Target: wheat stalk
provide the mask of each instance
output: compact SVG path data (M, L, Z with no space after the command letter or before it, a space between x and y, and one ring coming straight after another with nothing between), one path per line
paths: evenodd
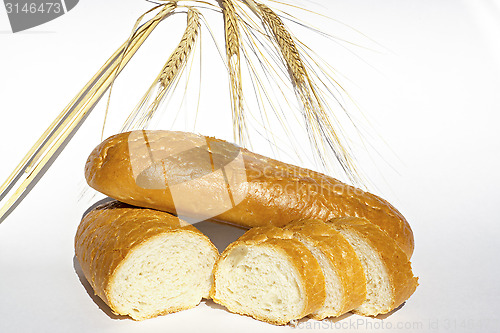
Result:
M200 23L200 15L199 11L193 8L189 8L187 15L187 26L181 40L169 58L156 78L135 108L130 114L122 127L122 131L128 130L132 128L138 128L142 129L146 127L156 112L158 107L175 80L179 77L185 67L190 54L196 43L197 37L199 33ZM151 104L147 104L156 90L156 96Z
M302 109L304 120L310 141L313 147L316 151L321 163L328 168L328 163L325 158L331 150L344 171L352 181L359 182L358 174L352 158L345 143L341 138L330 119L332 115L328 114L327 109L318 90L314 84L303 61L294 39L279 16L270 7L252 0L246 0L244 1L255 14L260 18L269 34L268 34L276 44L280 52L283 62L287 69L296 94L302 105Z
M221 0L220 2L224 19L225 40L225 44L227 63L230 82L230 87L231 107L233 115L233 132L235 140L239 143L244 146L249 142L243 102L243 93L241 75L240 34L239 30L238 17L232 0Z
M162 7L161 11L134 33L112 56L72 100L46 130L29 151L0 188L0 200L6 197L9 192L14 191L0 209L0 221L21 196L69 136L91 110L96 103L111 85L114 80L150 34L163 19L176 8L175 3L169 3L154 8L147 12ZM146 13L139 18L138 22L144 17Z

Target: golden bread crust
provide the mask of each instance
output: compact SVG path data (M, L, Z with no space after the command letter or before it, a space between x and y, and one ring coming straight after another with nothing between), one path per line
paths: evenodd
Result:
M248 227L269 225L283 226L295 219L316 219L326 220L337 217L350 216L363 217L379 227L396 241L410 259L414 246L413 233L406 219L391 204L375 195L345 184L331 177L309 170L274 160L251 152L221 140L183 132L161 131L136 131L118 134L107 139L94 149L87 160L85 173L88 184L95 189L113 198L133 205L161 210L176 214L176 207L169 185L174 178L174 183L186 181L211 173L213 165L203 163L201 157L205 154L214 160L228 160L239 151L244 161L246 180L239 181L231 190L232 197L243 198L237 205L215 216L216 220ZM194 216L202 214L201 210L215 209L211 200L227 192L227 187L219 182L208 179L196 186L203 186L203 195L196 198L186 214ZM207 144L205 148L193 149L174 158L169 158L183 146L194 146L201 140L206 140ZM130 153L130 147L136 147L139 152L142 145L136 137L146 138L148 149L143 153ZM138 167L144 172L134 176L133 167ZM152 165L148 154L155 157L155 161ZM166 178L168 173L170 182Z

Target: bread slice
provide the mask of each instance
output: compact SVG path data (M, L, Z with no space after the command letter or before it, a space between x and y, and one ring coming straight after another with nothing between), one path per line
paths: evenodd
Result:
M358 307L366 300L366 281L363 267L354 250L347 240L337 231L324 222L319 220L299 220L288 224L285 228L294 232L294 237L301 242L308 248L318 261L323 271L325 278L326 299L324 305L309 316L314 319L321 320L327 317L337 317Z
M230 245L221 255L214 268L214 283L211 294L214 301L224 306L231 312L250 316L256 319L278 325L284 325L291 321L300 319L321 307L325 300L325 282L323 274L318 262L308 249L300 242L294 239L292 232L276 227L258 227L250 230Z
M204 298L208 298L213 279L212 272L213 266L218 256L218 251L208 238L192 226L168 213L134 207L114 201L100 206L88 213L79 225L75 239L75 252L85 276L98 296L104 300L115 314L127 315L136 320L141 320L194 307Z
M329 224L341 233L353 247L364 268L367 286L367 297L364 303L352 312L367 316L373 316L390 312L400 305L412 295L418 285L418 279L413 275L411 265L405 254L394 240L374 224L362 218L347 217L329 220Z

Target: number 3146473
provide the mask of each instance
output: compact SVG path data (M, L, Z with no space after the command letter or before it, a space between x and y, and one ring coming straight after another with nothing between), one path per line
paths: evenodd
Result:
M6 9L8 14L14 13L18 14L19 13L31 14L40 13L52 13L59 14L62 10L61 3L53 3L49 2L41 3L26 3L22 4L16 3L9 3L5 3Z

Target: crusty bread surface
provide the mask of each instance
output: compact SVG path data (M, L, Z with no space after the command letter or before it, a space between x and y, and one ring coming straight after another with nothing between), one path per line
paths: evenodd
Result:
M97 207L86 215L80 223L75 238L75 252L83 272L94 291L111 309L115 314L127 315L136 320L141 320L194 307L204 298L208 298L213 279L212 270L218 255L217 250L210 240L195 228L176 217L164 212L134 207L115 201Z
M224 141L191 133L167 131L133 131L112 136L96 147L87 160L85 173L88 184L95 189L113 198L133 205L166 211L182 217L187 216L202 219L210 218L247 227L270 225L281 226L298 219L318 219L325 220L337 217L352 216L365 218L385 232L397 243L409 259L414 249L413 233L405 218L391 204L375 195L345 184L331 177L309 170L274 160L251 152Z

